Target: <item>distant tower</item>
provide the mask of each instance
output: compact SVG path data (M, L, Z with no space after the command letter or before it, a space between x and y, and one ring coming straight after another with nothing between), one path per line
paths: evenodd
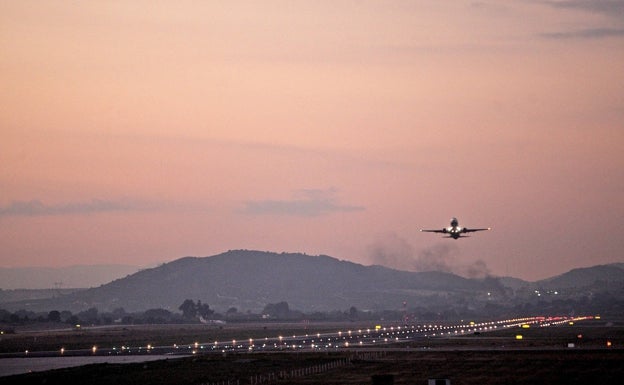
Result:
M58 296L62 295L61 294L60 289L62 288L63 284L63 282L61 281L57 282L54 282L55 289L56 293L54 293Z
M403 303L403 322L406 326L407 325L409 321L409 317L407 313L407 303L405 300Z

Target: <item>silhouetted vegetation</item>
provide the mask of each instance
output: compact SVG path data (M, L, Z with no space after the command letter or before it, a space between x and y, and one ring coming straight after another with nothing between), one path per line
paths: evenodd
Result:
M273 304L267 304L261 313L238 312L236 308L230 308L224 314L218 313L211 309L208 304L187 299L179 307L180 313L159 308L147 310L143 312L127 312L122 308L118 308L111 312L99 312L96 307L74 314L68 310L59 311L55 310L48 312L36 312L21 310L12 313L0 308L0 324L17 326L22 325L51 323L60 324L66 324L74 327L79 325L148 324L216 323L231 322L235 323L265 321L342 321L367 320L378 320L383 319L395 321L402 320L405 312L395 311L360 311L353 307L345 311L315 312L307 313L291 309L286 301Z
M0 308L0 324L11 326L47 323L77 325L148 324L216 323L230 322L237 323L263 321L374 321L379 320L403 323L422 321L446 321L462 319L489 319L499 317L511 317L531 315L553 315L598 314L605 316L624 316L624 296L621 290L597 292L590 295L565 296L548 292L540 293L518 290L507 304L494 301L484 301L478 308L470 297L460 298L453 301L441 297L418 306L407 306L399 310L361 310L354 306L344 310L306 312L292 309L286 301L266 304L261 312L239 312L236 307L229 307L225 313L216 312L206 303L189 299L184 300L176 312L161 308L156 308L138 312L127 312L121 307L109 312L101 312L95 307L75 313L67 310L54 310L47 312L37 312L22 310L11 312Z

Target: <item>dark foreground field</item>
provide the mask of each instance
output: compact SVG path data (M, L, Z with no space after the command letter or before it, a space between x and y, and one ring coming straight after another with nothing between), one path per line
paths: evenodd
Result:
M501 330L452 338L418 338L409 342L375 348L346 350L328 352L310 351L210 354L181 357L172 355L170 359L133 364L96 364L0 378L0 384L130 384L134 385L205 384L213 385L300 384L371 384L373 375L391 375L395 384L426 384L429 378L449 378L452 384L621 384L624 377L624 323L618 322L586 321L582 323L557 327ZM274 325L228 326L223 328L152 326L138 329L122 328L73 332L16 333L1 340L4 351L29 348L33 351L58 347L59 342L76 347L93 344L109 346L135 340L161 343L221 340L228 338L259 338L263 335L285 335L322 330L336 330L335 325ZM520 332L525 336L521 341L515 338Z
M624 375L624 350L565 350L561 351L545 350L473 351L392 351L384 353L359 353L348 352L323 354L313 353L234 354L225 357L211 355L125 365L101 364L0 378L0 384L143 384L249 384L262 383L285 384L371 384L374 375L393 375L394 384L427 384L428 378L449 378L452 384L567 384L620 384Z

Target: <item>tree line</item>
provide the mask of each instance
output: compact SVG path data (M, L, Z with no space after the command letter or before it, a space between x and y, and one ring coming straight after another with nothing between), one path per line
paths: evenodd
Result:
M591 297L584 296L574 299L566 299L545 301L536 299L508 305L492 303L486 303L483 307L476 309L465 303L448 304L441 300L439 306L419 306L398 310L362 311L353 306L346 310L305 312L291 309L287 302L268 303L260 313L248 311L242 312L232 306L223 313L217 312L199 300L185 299L176 311L159 308L136 312L127 312L122 307L109 311L100 311L94 307L75 313L65 310L54 310L47 312L35 312L24 310L12 312L0 308L0 324L3 330L9 330L11 325L22 325L40 323L62 323L70 325L154 324L210 323L233 322L284 321L375 321L379 320L395 322L434 321L456 320L469 318L474 319L497 317L513 317L534 314L566 315L571 314L596 314L618 316L624 315L624 301L621 296L605 293Z
M0 308L0 324L9 325L22 325L40 323L54 323L67 324L72 326L83 325L140 324L171 324L194 323L235 322L270 321L335 321L376 320L380 319L393 320L402 320L405 313L398 311L381 311L377 312L361 311L354 307L344 311L331 311L323 312L319 311L308 313L291 309L287 302L268 303L260 313L254 313L250 311L241 312L235 307L231 307L224 313L217 312L201 301L186 299L175 311L159 308L136 312L127 312L122 307L109 311L100 311L95 307L75 313L67 310L54 310L47 312L37 312L22 310L11 312Z

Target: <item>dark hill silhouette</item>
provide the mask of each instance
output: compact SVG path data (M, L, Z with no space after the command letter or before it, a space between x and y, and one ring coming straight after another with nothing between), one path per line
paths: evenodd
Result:
M362 310L402 310L405 302L410 311L451 316L462 314L524 314L528 310L539 312L545 309L567 313L572 311L610 309L624 302L624 264L604 265L572 270L562 275L536 282L528 282L509 277L498 278L470 279L443 272L406 272L379 266L366 266L325 256L312 256L296 253L279 253L242 250L234 250L210 257L185 257L157 267L144 270L101 286L54 297L5 302L0 307L10 310L22 309L35 311L68 310L75 312L95 307L102 313L122 308L129 312L160 308L178 312L178 308L187 299L198 300L220 313L234 307L240 312L260 313L266 305L287 302L290 308L308 313L339 310L347 311L352 307ZM600 303L600 307L587 305L589 300Z
M591 267L573 269L563 274L550 278L536 282L535 285L540 286L544 288L553 290L558 289L580 289L596 285L621 285L624 281L624 264L618 263L604 265L599 265Z
M366 266L325 256L237 250L209 257L185 257L155 268L144 270L101 286L58 298L22 303L22 307L40 310L65 309L76 311L94 307L104 312L122 307L129 312L154 308L161 308L178 311L178 306L186 299L200 300L219 312L234 306L240 311L261 311L267 304L286 301L292 309L300 309L308 312L347 309L354 306L361 310L372 309L400 309L404 301L414 306L439 302L440 298L451 300L457 297L476 296L487 291L503 291L497 280L472 280L448 273L438 272L410 272L394 270L380 266Z

